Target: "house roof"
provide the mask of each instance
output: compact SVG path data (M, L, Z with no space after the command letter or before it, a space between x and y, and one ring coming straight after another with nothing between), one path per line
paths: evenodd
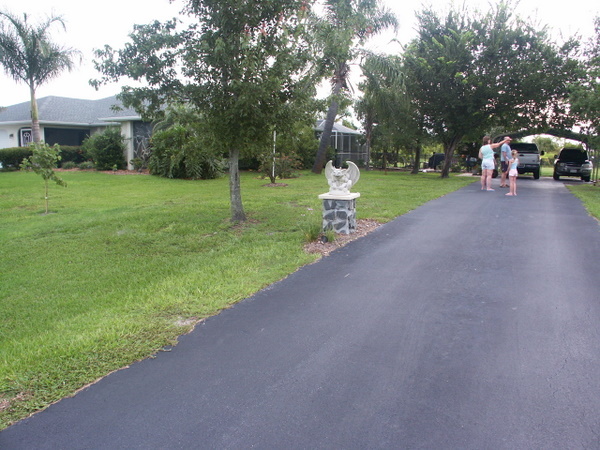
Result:
M343 125L339 123L334 123L332 131L333 132L341 133L346 134L359 135L363 134L360 131L352 129ZM324 129L325 120L318 120L316 124L315 130L318 131L323 131Z
M124 109L120 111L114 111L111 107L116 106L123 108L121 102L114 96L96 100L89 100L52 96L47 96L37 100L40 120L40 124L98 126L108 125L107 121L112 121L120 119L139 119L139 115L132 109ZM30 102L25 102L10 106L0 111L0 123L27 123L31 122Z

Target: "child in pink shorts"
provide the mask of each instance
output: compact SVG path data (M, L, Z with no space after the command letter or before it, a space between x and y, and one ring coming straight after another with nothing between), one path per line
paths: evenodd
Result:
M510 190L509 188L509 192L504 195L511 196L517 196L516 190L516 186L518 173L517 168L519 161L517 157L518 153L516 150L512 150L511 154L511 158L509 162L509 173L508 171Z

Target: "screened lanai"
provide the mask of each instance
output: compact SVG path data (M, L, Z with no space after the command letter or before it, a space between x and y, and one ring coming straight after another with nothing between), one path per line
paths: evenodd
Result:
M337 167L341 167L345 161L349 160L361 166L367 163L368 157L366 146L360 143L361 132L347 127L338 123L334 123L332 134L330 140L330 145L336 152L336 159L334 163ZM319 138L324 128L324 119L317 122L315 130Z

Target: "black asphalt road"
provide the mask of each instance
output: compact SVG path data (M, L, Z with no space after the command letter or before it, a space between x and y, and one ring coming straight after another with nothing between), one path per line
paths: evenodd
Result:
M173 349L108 376L91 387L0 433L0 449L11 449L477 449L600 449L600 226L560 181L519 178L519 197L505 197L506 189L482 193L477 183L418 208L198 326ZM390 195L407 195L411 192L395 192Z

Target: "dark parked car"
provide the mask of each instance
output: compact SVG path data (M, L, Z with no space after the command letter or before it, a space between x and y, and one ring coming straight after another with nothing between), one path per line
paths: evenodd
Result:
M569 176L580 177L582 181L589 182L593 166L589 158L587 151L579 148L564 148L560 151L559 155L554 164L554 170L553 177L555 180L559 180L560 176Z
M445 154L443 153L435 153L429 158L428 163L428 167L433 169L437 169L441 166L445 159Z

